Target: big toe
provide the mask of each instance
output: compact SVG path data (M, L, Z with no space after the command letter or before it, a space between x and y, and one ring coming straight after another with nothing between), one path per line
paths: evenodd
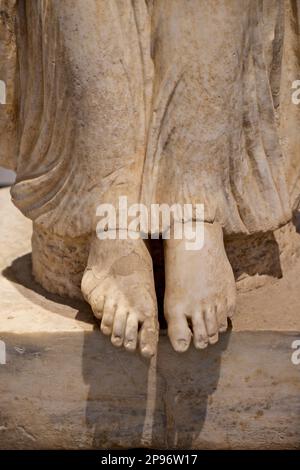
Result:
M175 351L180 352L185 352L189 347L191 339L192 334L190 329L188 325L187 319L183 313L182 315L178 315L174 316L170 315L168 321L168 335L172 345Z
M156 317L152 317L150 318L146 318L141 327L140 334L139 342L141 354L145 357L149 358L155 355L157 350L158 337L159 333L159 326Z
M95 288L94 288L92 292L90 293L89 298L89 302L94 314L96 318L101 319L103 315L104 306L105 302L105 298L103 293L103 289L99 286Z

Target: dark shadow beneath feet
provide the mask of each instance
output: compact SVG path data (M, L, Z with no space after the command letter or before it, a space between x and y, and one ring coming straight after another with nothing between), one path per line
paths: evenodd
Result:
M99 341L95 333L85 333L82 363L84 381L89 387L86 409L86 425L93 430L93 447L97 449L110 447L117 448L133 448L146 447L172 449L177 448L187 449L193 447L194 441L201 442L201 432L206 420L208 404L211 404L219 382L222 354L226 350L230 335L230 330L221 336L219 343L200 352L191 347L187 353L181 354L174 352L167 338L161 335L157 356L150 361L145 360L138 354L130 354L125 351L113 348L106 337ZM203 438L203 448L208 446Z
M300 210L296 211L295 211L293 215L293 223L296 229L296 231L299 235L300 233Z
M225 244L226 252L234 273L236 279L245 274L250 276L261 275L267 275L276 278L281 278L283 274L281 268L279 248L273 232L266 232L268 233L256 234L246 236L238 235L240 236L231 237L225 240Z
M82 300L73 299L49 292L43 288L40 284L36 282L32 274L32 266L31 253L28 253L15 259L12 264L3 270L2 274L5 278L14 283L16 287L23 296L35 304L44 308L56 314L69 317L70 310L65 307L69 307L77 312L76 319L88 323L92 323L96 324L95 320L89 305Z

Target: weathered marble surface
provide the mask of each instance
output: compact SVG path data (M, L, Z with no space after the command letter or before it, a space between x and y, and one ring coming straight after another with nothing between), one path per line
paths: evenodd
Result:
M299 297L300 287L300 263L296 263L283 278L256 290L238 295L238 310L233 322L233 329L222 337L220 343L202 352L192 349L183 355L175 354L163 332L159 342L158 357L149 362L137 355L113 348L110 342L99 333L89 307L81 302L67 300L46 292L31 278L30 247L31 224L11 205L7 188L0 191L0 217L2 222L0 234L0 339L5 341L7 349L7 365L0 365L0 448L26 449L55 448L95 448L114 447L123 448L144 446L166 448L176 447L207 448L300 448L300 368L291 363L291 342L300 337Z
M98 240L96 232L98 204L109 203L119 212L119 196L125 196L129 204L143 202L148 210L152 204L192 204L192 218L204 222L204 246L195 254L185 248L185 240L164 242L165 278L164 313L171 343L176 351L186 351L192 340L198 350L216 342L234 313L236 302L236 285L232 267L245 292L273 276L279 278L299 252L298 238L292 221L293 213L298 207L300 187L300 109L292 100L293 83L299 74L299 0L117 0L34 0L0 0L0 78L7 87L7 105L0 107L0 163L17 171L17 178L11 192L13 202L34 224L32 267L34 278L49 292L76 298L84 297L101 323L101 332L111 336L113 344L131 350L137 347L145 357L155 355L158 336L157 306L151 257L143 240ZM160 234L172 223L163 221L157 229ZM204 214L198 215L197 203L204 204ZM223 237L231 238L226 255ZM123 224L116 218L113 229Z

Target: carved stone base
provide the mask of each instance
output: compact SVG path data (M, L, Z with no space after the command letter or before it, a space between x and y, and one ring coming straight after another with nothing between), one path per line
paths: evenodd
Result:
M0 333L0 337L6 343L7 365L0 365L1 393L0 449L123 449L143 447L161 449L300 449L300 391L299 368L291 363L291 344L297 338L296 334L264 332L245 332L226 334L219 344L201 354L192 348L188 354L180 355L171 350L167 337L161 337L157 359L149 363L140 357L115 348L97 331L41 332L30 334Z
M45 288L50 292L62 295L66 295L72 298L77 298L82 299L80 287L83 272L86 266L89 252L89 238L87 237L69 239L60 237L47 232L37 225L34 225L32 239L32 262L33 274L36 280Z

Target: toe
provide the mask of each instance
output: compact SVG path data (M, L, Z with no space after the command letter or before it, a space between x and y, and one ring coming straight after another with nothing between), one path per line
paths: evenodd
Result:
M116 308L115 302L110 299L106 299L106 300L104 304L103 315L101 323L101 331L106 335L110 335L112 332L113 325Z
M149 317L145 319L142 325L139 336L139 343L141 354L145 357L149 358L155 355L157 350L158 336L159 329L156 317Z
M111 338L112 344L118 347L122 346L124 338L125 330L126 325L127 311L119 307L116 311L114 318L112 336Z
M208 336L205 323L204 317L204 313L201 311L197 311L192 315L193 337L194 346L198 349L204 349L208 344Z
M86 269L81 282L81 290L85 299L90 305L92 309L94 314L98 319L102 318L104 302L104 296L102 292L102 288L96 285L94 276L91 269Z
M89 297L91 293L95 287L95 282L94 277L92 273L91 269L86 269L83 275L81 282L81 290L84 297L87 302L89 302Z
M218 302L215 308L216 308L217 319L219 332L224 332L226 331L228 326L227 315L228 312L227 301L222 302Z
M235 301L231 301L233 302L229 302L228 309L228 311L227 316L231 319L234 315L236 309L236 305Z
M130 312L127 317L126 325L125 330L124 346L126 350L130 351L134 351L135 350L137 345L138 331L138 316L135 312Z
M219 323L219 332L222 333L227 331L228 326L228 322L227 317L225 318L221 321Z
M235 312L236 308L237 294L236 287L235 285L233 290L232 288L228 297L228 305L227 316L230 318L232 318Z
M98 288L95 288L90 295L89 302L94 314L96 318L101 319L103 315L103 311L105 300L104 296L102 292L102 289Z
M205 314L204 314L207 333L208 335L208 340L210 344L215 344L218 340L218 325L216 313L216 308L211 306L205 309Z
M184 314L180 315L169 315L168 322L168 335L170 339L172 345L175 351L180 352L185 352L189 347L191 339L192 334L188 324L186 316Z

